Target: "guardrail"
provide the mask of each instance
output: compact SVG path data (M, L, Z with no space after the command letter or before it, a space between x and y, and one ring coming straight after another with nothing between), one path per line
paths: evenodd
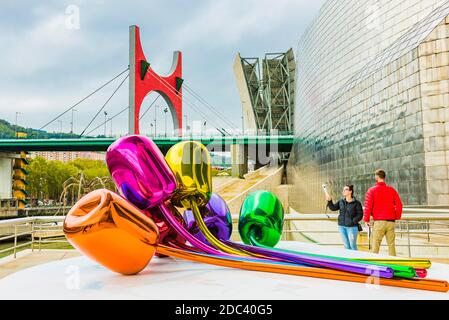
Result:
M404 235L406 236L405 243L396 243L397 248L406 247L407 256L419 258L419 255L413 253L413 248L425 247L442 248L448 248L446 252L441 256L430 256L426 255L427 258L447 258L449 250L449 210L445 209L405 209L402 218L397 224L396 228L397 238L404 240ZM3 235L0 234L0 241L3 241L12 239L12 245L0 250L0 254L7 252L12 251L13 257L16 258L18 249L29 246L33 252L36 248L41 250L42 244L49 243L68 243L62 233L62 223L65 217L63 216L41 216L4 220L0 221L0 233L3 229ZM315 230L299 229L295 226L295 222L308 221L331 221L336 223L338 215L333 213L327 214L304 214L293 213L285 215L284 221L284 228L282 238L284 240L293 240L297 234L303 237L308 234L338 234L337 226L335 223L335 230ZM365 246L369 249L371 240L369 229L365 227L363 235L368 235L367 240L358 244ZM333 246L342 246L342 242L316 242L320 245ZM441 243L430 243L433 237L445 238ZM28 236L30 240L19 244L17 239ZM238 215L233 215L234 224L238 222ZM238 234L238 228L233 228L234 235ZM422 243L413 243L419 238ZM424 236L424 240L420 238L417 236ZM58 239L46 239L52 237Z
M26 247L30 247L33 252L37 243L38 249L40 251L43 243L67 243L67 239L45 239L51 235L58 237L57 234L62 232L62 223L65 217L63 216L43 216L41 217L36 217L20 218L0 221L0 232L4 232L4 235L0 235L0 241L3 241L13 239L13 245L0 250L0 254L11 251L14 258L16 258L18 249ZM31 237L31 240L18 244L19 237L25 237L27 236Z
M406 253L407 257L446 258L449 256L449 209L428 209L404 208L404 213L401 220L396 222L396 248L406 248ZM281 239L289 241L295 239L295 235L299 235L303 238L320 245L329 246L343 246L342 241L335 242L315 241L311 238L313 234L330 234L339 235L337 224L338 214L333 213L325 214L321 213L311 214L290 213L285 215L283 233ZM330 221L335 223L335 228L332 230L321 230L301 229L296 227L295 222L300 222L302 221ZM369 250L371 249L371 227L368 228L362 224L364 229L361 233L358 243L359 247L364 247ZM426 248L447 248L445 252L438 256L425 255L421 256L413 252L413 248ZM438 243L432 241L436 236L445 240ZM238 235L238 228L233 227L233 236ZM238 220L238 215L233 215L233 220L235 224ZM417 240L424 240L420 236L424 238L425 242L417 243ZM382 244L381 247L386 247L386 244ZM406 243L402 243L404 239ZM397 252L399 256L401 252Z
M26 216L34 216L44 214L42 215L48 216L53 211L55 215L60 214L65 216L65 215L71 208L71 206L41 206L39 207L32 207L23 209L23 212L24 210Z
M42 206L38 207L32 207L21 209L17 207L12 207L8 208L4 207L0 208L0 221L3 219L11 219L21 217L43 216L58 215L66 215L69 210L70 210L71 206Z

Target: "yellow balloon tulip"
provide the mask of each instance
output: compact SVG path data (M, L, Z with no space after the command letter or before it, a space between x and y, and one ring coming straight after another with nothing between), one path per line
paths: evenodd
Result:
M197 206L202 206L206 205L210 198L212 193L211 159L208 151L206 147L200 143L193 141L185 141L177 144L170 148L166 155L166 160L176 177L178 183L178 187L172 196L171 200L174 205L180 207L190 208L192 200Z

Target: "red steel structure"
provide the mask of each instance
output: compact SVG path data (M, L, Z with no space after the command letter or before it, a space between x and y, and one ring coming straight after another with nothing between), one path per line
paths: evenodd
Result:
M158 92L164 99L167 103L171 112L175 131L177 130L180 137L182 133L182 54L179 50L174 52L172 66L167 76L160 76L152 69L144 54L140 39L140 32L138 26L132 25L129 31L130 38L129 49L130 67L129 78L129 134L139 134L139 116L142 103L146 95L153 91Z

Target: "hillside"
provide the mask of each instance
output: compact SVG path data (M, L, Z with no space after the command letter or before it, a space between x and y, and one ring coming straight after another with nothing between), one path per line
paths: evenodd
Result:
M34 139L62 138L76 138L80 137L76 134L64 133L50 133L43 130L39 130L31 128L25 128L21 126L16 126L3 119L0 119L0 139L15 139L15 132L23 132L27 134L27 138Z

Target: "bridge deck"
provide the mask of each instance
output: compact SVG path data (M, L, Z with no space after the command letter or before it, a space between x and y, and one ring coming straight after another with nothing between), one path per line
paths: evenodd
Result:
M238 144L242 144L250 146L264 146L282 152L290 152L293 142L293 136L246 136L234 137L230 136L220 137L187 137L157 137L152 139L164 153L172 146L178 142L191 140L198 141L207 146L211 151L229 151L230 145ZM0 152L38 151L106 151L109 146L117 139L114 138L82 138L78 139L0 139Z

